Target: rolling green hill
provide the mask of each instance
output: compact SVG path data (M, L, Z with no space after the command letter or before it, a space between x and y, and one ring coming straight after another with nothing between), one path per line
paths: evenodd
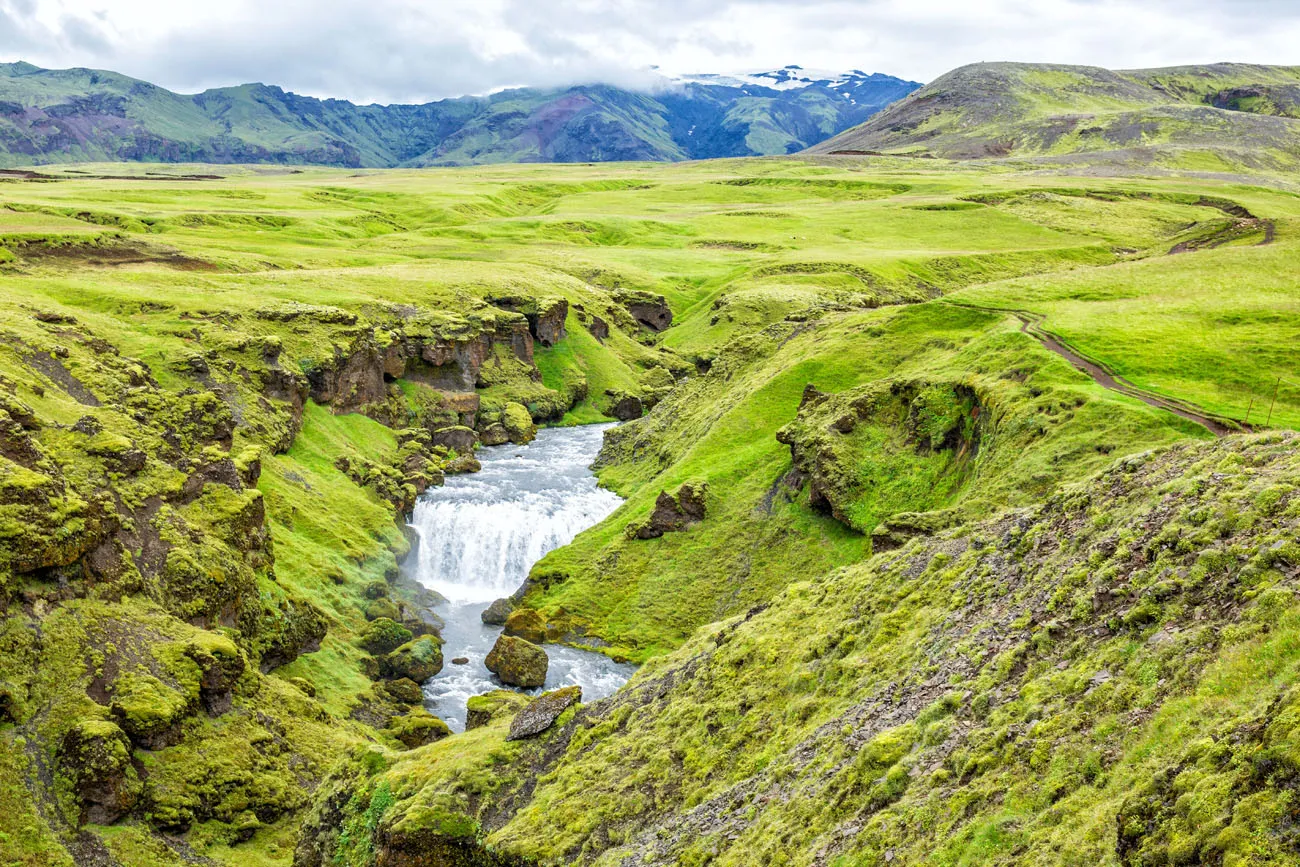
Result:
M752 77L744 81L712 76L680 81L665 80L657 93L640 93L601 84L549 90L510 90L479 98L450 99L422 105L360 106L344 101L302 97L273 86L250 84L183 95L115 73L88 69L46 70L24 63L0 64L0 166L107 160L156 162L293 163L365 167L452 165L507 162L570 162L627 160L666 160L787 153L801 149L859 122L920 85L887 76L854 72L832 78L791 77L789 67L780 80Z
M1292 171L1300 162L1300 68L1227 64L1132 71L1040 64L985 63L955 69L859 126L812 147L810 153L883 152L958 159L1031 157L1067 163L1084 153L1093 164L1107 156L1114 160L1207 170L1263 169Z

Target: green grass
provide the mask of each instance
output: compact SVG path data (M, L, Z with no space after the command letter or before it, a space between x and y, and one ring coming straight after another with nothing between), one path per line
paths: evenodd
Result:
M1153 604L1134 599L1110 638L1009 680L1014 653L948 686L996 695L1009 716L980 722L959 753L932 754L955 710L817 750L812 771L789 758L794 746L906 671L920 682L944 674L923 656L930 631L975 598L997 599L1002 585L971 563L914 574L871 548L876 527L972 526L977 519L1039 504L1129 455L1208 439L1205 429L1102 387L1021 331L1016 310L1137 386L1227 417L1263 424L1279 376L1273 429L1300 424L1295 262L1300 200L1261 175L1255 184L1187 177L1121 179L897 159L837 160L773 159L674 165L521 166L418 172L265 174L237 168L215 181L91 180L66 171L53 183L0 183L0 237L0 279L0 408L10 422L0 467L0 585L11 608L0 652L0 689L41 670L34 693L16 692L20 724L0 726L11 759L0 765L0 801L14 806L0 830L19 864L63 833L20 804L41 794L37 760L52 761L69 726L108 713L88 692L96 666L139 661L133 647L186 640L199 627L234 629L249 662L303 628L306 604L328 627L320 649L242 681L236 710L216 718L190 714L182 741L147 758L159 812L101 832L110 850L147 865L164 816L194 816L181 834L201 854L224 863L289 864L295 823L307 804L289 785L313 786L363 739L396 746L389 734L352 717L376 701L359 637L370 587L390 576L405 545L395 509L414 427L456 416L414 366L370 405L307 403L301 413L265 392L276 375L316 374L342 359L412 341L466 341L524 326L492 299L569 304L564 339L534 348L535 368L494 344L476 393L484 418L517 401L551 424L602 422L618 395L662 400L649 415L612 432L598 475L628 501L612 516L538 564L526 599L561 636L604 638L606 652L646 662L642 683L709 652L720 622L779 599L727 648L709 684L628 730L603 721L574 741L592 754L556 770L490 839L506 848L557 857L594 838L590 861L631 845L655 797L671 817L763 773L795 780L797 798L746 827L745 851L776 862L792 827L808 845L849 807L816 818L811 804L875 804L850 853L870 852L904 806L935 829L902 842L953 864L1015 859L1029 840L1092 853L1119 809L1114 791L1090 809L1082 794L1067 802L1088 839L1049 829L1051 805L1025 781L1000 729L1055 718L1064 758L1031 756L1035 775L1066 793L1087 773L1098 788L1147 773L1141 754L1170 758L1161 744L1138 747L1119 720L1177 674L1175 661L1144 649ZM514 783L496 774L528 751L501 743L500 726L428 748L393 774L391 794L443 820ZM175 562L157 578L148 561L91 586L75 569L104 509L158 529ZM1084 589L1121 581L1107 557L1078 549L1024 586L1052 586L1054 616L1087 620ZM685 531L645 541L626 538L660 494L692 481L708 483L706 518ZM1079 718L1058 703L1101 665L1125 673L1125 700ZM1269 246L1258 226L1223 246L1168 256L1177 243L1205 244L1235 220L1201 198L1236 202L1275 227ZM212 483L186 501L183 488L198 466L228 458L244 470L261 461L256 491ZM665 296L675 323L661 334L638 326L618 299L631 290ZM1071 529L1106 547L1127 517L1098 510ZM858 649L824 664L806 656L829 634L852 635ZM1186 473L1212 480L1256 458L1216 454ZM1243 498L1221 539L1273 514ZM925 755L925 778L980 768L974 788L923 780L915 756ZM944 660L981 656L974 638L942 649ZM238 839L248 804L265 813L249 842ZM289 744L269 760L245 745L277 738ZM243 544L265 525L273 560ZM382 819L362 813L348 832L366 837ZM1232 687L1226 720L1258 684ZM955 820L942 804L969 798L969 820ZM123 636L89 663L79 648ZM1175 471L1152 482L1189 495ZM134 447L147 453L141 470L122 469ZM146 659L144 673L167 685L169 673ZM799 411L808 384L828 395ZM1196 581L1196 563L1178 563L1179 580ZM672 850L689 864L707 849ZM1189 514L1179 527L1215 525Z

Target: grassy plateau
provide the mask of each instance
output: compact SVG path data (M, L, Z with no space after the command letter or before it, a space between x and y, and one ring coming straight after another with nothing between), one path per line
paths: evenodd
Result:
M1274 161L1211 175L1181 166L947 160L862 155L410 170L80 164L0 176L0 727L0 865L503 865L1294 864L1300 857L1300 545L1300 198ZM475 444L528 440L533 428L613 419L596 474L627 501L613 515L535 565L505 629L590 645L643 667L615 697L569 709L541 737L508 741L509 713L455 736L400 688L440 651L432 597L400 574L405 516L424 489L476 467ZM646 539L660 504L699 495L703 516Z

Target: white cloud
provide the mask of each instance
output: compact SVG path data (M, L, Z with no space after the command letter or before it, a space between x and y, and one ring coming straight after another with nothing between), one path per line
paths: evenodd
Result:
M928 0L435 0L223 0L219 3L171 0L0 0L0 60L25 59L43 66L93 66L109 68L185 92L254 80L274 83L296 92L364 101L419 101L522 85L544 86L598 80L629 85L644 81L650 65L681 72L771 68L793 63L822 68L862 68L926 81L955 66L984 59L1082 63L1121 68L1233 60L1267 63L1300 63L1300 4L1290 0Z

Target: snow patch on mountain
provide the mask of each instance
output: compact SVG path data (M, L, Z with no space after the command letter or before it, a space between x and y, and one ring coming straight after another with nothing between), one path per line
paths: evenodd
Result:
M868 74L858 69L846 72L817 69L807 69L797 65L789 65L777 70L762 70L733 73L704 73L678 74L660 73L671 85L685 85L689 84L735 88L763 88L780 91L794 90L817 86L839 91L876 79L888 78L878 73ZM851 98L850 94L844 93L845 98Z

